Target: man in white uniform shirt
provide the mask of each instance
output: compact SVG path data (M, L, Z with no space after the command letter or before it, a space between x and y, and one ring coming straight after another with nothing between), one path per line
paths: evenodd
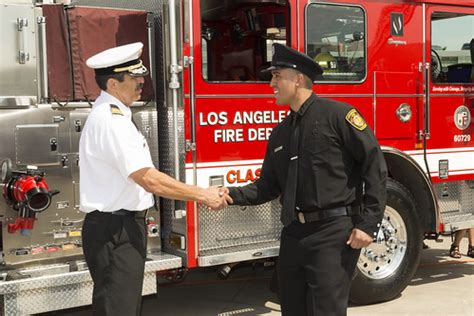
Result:
M84 255L94 282L93 303L93 314L102 316L107 315L140 315L141 296L146 252L146 235L144 211L154 205L154 194L170 199L198 201L214 209L224 208L231 200L225 189L211 188L207 189L184 184L155 169L146 140L133 123L130 106L140 98L145 76L149 73L140 59L143 43L134 43L109 49L87 59L87 65L95 70L96 81L102 91L93 106L83 130L80 141L80 210L86 213L82 234Z

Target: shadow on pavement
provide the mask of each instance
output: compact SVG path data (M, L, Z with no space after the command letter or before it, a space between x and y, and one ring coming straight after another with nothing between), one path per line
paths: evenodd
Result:
M448 249L434 249L431 248L423 250L422 259L417 271L409 286L416 286L436 282L460 278L473 275L474 273L474 266L473 268L474 259L464 256L459 259L453 259L448 256Z

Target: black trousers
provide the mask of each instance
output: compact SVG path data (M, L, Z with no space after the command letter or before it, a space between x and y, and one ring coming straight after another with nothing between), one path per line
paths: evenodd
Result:
M86 215L83 225L82 235L84 255L94 283L93 296L93 315L101 316L110 315L122 315L126 316L139 315L141 306L141 297L144 273L144 266L146 255L146 239L145 220L141 211L137 216L121 215L115 215L95 211Z
M346 244L353 227L352 219L348 216L340 216L317 222L302 224L296 221L284 228L282 232L279 258L277 265L279 292L282 315L287 316L302 316L306 315L329 316L339 316L346 315L351 281L361 251L353 249Z

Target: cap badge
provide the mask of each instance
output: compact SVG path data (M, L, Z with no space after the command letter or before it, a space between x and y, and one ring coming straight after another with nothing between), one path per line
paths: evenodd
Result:
M351 109L347 114L345 118L352 126L361 131L363 131L367 126L366 122L358 112L356 109Z
M115 68L114 67L113 72L118 73L127 71L133 74L142 72L142 69L144 69L143 64L141 60L138 60L140 61L136 64L124 67L119 68Z

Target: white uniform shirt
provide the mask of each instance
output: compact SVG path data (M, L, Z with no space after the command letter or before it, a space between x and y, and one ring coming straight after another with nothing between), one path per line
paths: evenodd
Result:
M153 206L153 195L147 192L128 176L132 173L146 167L154 167L147 142L144 137L137 129L131 120L131 109L103 90L95 102L89 115L81 135L79 147L80 185L80 210L87 213L96 210L104 212L110 212L122 209L134 211L140 211ZM123 115L112 113L111 104L115 105L119 108Z

